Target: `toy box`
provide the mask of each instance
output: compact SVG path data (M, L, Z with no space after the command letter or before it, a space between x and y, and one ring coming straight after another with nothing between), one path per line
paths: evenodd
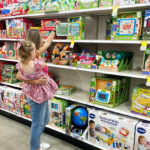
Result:
M54 99L53 98L50 102L50 125L56 127L63 128L64 130L65 126L65 107L66 109L69 105L69 102L64 100Z
M60 0L45 0L44 3L44 8L45 12L58 12L60 9Z
M114 40L139 40L140 36L141 36L142 20L142 12L140 11L135 11L137 12L132 12L120 13L118 14L118 18L113 18L112 32L111 39Z
M134 149L137 150L149 150L150 148L150 136L149 138L150 130L150 122L146 121L141 121L137 124L136 128L135 137L135 145Z
M136 3L142 3L140 4L146 3L150 3L150 0L136 0Z
M3 86L0 86L0 108L5 109L6 111L7 107L7 106L4 101L4 93L7 87Z
M79 106L74 104L75 105L72 105L66 108L65 113L66 111L66 126L65 130L66 134L78 139L82 139L82 137L87 127L88 123L88 113L87 108Z
M101 7L107 7L112 6L113 2L113 0L100 0L99 5Z
M106 40L110 40L111 39L111 35L112 25L112 19L107 19L106 22Z
M145 52L145 56L144 61L142 73L146 75L150 75L150 48L147 48Z
M72 94L72 93L75 89L75 87L74 86L60 85L56 93L56 95L64 95L68 96Z
M88 140L94 144L98 145L108 150L133 150L134 148L134 135L136 124L137 124L139 120L135 119L132 119L128 117L120 116L110 113L104 111L100 111L92 110L89 112L89 116L88 135Z
M25 38L25 34L26 32L29 28L29 27L28 23L26 19L12 19L10 20L6 20L6 24L7 36L8 38L23 39Z
M145 85L140 85L138 86L133 88L132 97L131 112L135 113L136 114L142 115L150 117L150 87L144 86Z
M0 48L0 58L6 58L7 54L6 43L1 47Z
M84 9L95 8L99 7L99 0L79 0L75 2L75 9L78 9L76 10L80 9Z
M15 66L15 65L4 64L3 68L2 69L2 80L3 82L14 83L18 82L17 78L16 77L18 71L17 70Z
M42 30L46 30L49 31L47 30L51 31L53 30L54 27L55 29L55 22L58 20L56 19L52 19L48 20L41 20L41 28Z
M61 24L57 24L56 29L56 35L59 36L68 36L69 34L69 24L67 23L59 23Z
M119 6L130 5L134 5L136 2L136 0L113 0L113 6Z
M80 17L82 16L78 17L73 17L68 19L69 25L69 34L68 39L73 40L81 40L85 38L85 17Z
M115 107L122 103L123 103L128 100L128 91L130 84L130 79L128 78L122 78L116 77L118 78L108 76L104 77L92 77L91 80L90 93L89 102L92 103L108 107Z
M40 31L42 38L47 39L48 37L51 33L51 31L44 30L40 30Z
M144 40L150 40L150 10L146 10L145 12L144 25L143 24L142 38Z
M105 70L109 71L113 71L117 72L130 69L132 68L132 63L133 53L131 52L127 52L111 51L98 51L98 55L96 56L95 60L92 65L92 68L95 69Z

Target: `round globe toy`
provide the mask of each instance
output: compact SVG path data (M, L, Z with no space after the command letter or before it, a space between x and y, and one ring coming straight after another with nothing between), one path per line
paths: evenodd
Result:
M72 121L74 125L80 128L83 128L87 126L88 124L88 112L84 107L81 107L77 108L73 111L72 116Z

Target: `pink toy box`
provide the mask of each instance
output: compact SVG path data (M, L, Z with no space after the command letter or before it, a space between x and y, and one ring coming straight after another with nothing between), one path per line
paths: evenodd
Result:
M57 20L58 19L52 19L48 20L41 20L41 24L42 30L52 31L52 30L55 26L54 25Z

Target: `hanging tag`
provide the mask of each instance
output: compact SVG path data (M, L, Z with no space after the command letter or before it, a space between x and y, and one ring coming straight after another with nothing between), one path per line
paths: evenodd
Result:
M71 40L70 48L74 48L75 41L73 40Z
M150 86L150 76L146 76L147 79L146 86Z
M147 49L147 45L148 41L141 41L141 46L140 50L143 51L145 51Z
M113 6L112 16L115 17L117 17L118 13L118 10L119 6Z

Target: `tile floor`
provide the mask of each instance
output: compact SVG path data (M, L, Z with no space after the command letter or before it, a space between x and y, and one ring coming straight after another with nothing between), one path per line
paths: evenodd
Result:
M9 119L5 117L0 115L0 150L29 150L30 131L30 127L23 124L15 121L11 119ZM42 136L42 141L46 142L51 144L53 146L49 149L52 150L81 150L81 149L63 141L54 137L44 133Z

